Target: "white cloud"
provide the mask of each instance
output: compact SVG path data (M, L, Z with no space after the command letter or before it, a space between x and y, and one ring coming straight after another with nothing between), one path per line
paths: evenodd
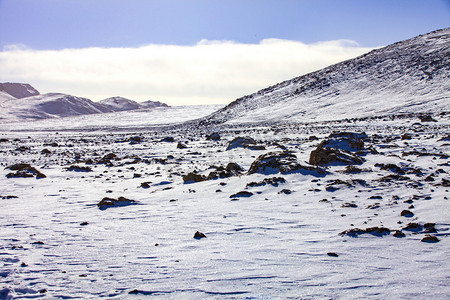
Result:
M306 44L296 41L273 39L266 39L257 44L244 44L231 41L214 41L202 40L194 46L160 45L152 44L134 48L96 48L49 50L35 50L11 46L0 52L0 81L29 83L42 92L61 92L89 98L95 101L118 95L138 101L151 100L162 101L172 105L197 104L228 103L240 97L277 83L365 53L372 49L360 47L353 41L343 40Z

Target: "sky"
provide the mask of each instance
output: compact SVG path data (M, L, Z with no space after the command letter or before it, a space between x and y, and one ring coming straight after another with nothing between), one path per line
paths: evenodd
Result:
M228 103L238 98L282 81L308 73L338 62L358 56L376 48L438 29L450 27L450 0L226 0L0 0L0 82L17 82L30 83L42 93L61 92L97 101L116 95L138 101L153 100L175 105Z

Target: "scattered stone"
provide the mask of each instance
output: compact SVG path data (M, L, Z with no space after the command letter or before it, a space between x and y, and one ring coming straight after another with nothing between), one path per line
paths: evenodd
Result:
M399 181L403 181L410 180L410 178L409 177L396 174L392 174L390 175L384 176L378 179L379 182L386 182Z
M80 223L81 226L85 226L89 224L89 223L85 221L85 222Z
M430 115L426 115L418 117L420 118L421 122L437 122L437 120L436 120Z
M212 133L206 136L206 140L217 141L221 139L221 137L219 133L215 132L213 133Z
M66 168L67 171L84 172L91 172L93 171L91 167L86 166L72 165L70 167Z
M333 257L338 257L339 255L337 253L333 252L328 252L327 255Z
M441 241L435 236L429 235L427 235L423 238L422 238L421 242L434 243Z
M409 218L414 216L414 213L408 210L404 210L401 212L401 216L403 216Z
M401 169L401 168L394 164L384 164L378 163L374 165L382 170L385 170L393 172L402 175L406 173Z
M34 245L42 245L45 243L41 241L37 241L32 243Z
M194 238L195 239L199 239L206 238L206 235L204 233L197 231L196 233L195 231Z
M352 237L356 237L359 235L368 233L369 234L380 237L385 235L389 235L391 231L389 228L381 227L371 227L364 229L354 228L346 230L340 233L340 235L347 235Z
M9 199L15 199L20 197L12 195L8 195L6 196L0 196L0 198L4 200Z
M25 178L36 177L36 179L46 178L46 176L35 168L28 164L22 163L18 164L15 164L7 167L4 169L9 169L17 172L13 173L9 173L5 176L8 178Z
M140 186L140 187L145 188L145 189L150 188L150 184L153 182L142 182Z
M423 226L425 229L424 233L435 233L438 231L435 228L435 223L425 223Z
M117 199L110 198L108 197L104 197L97 205L100 210L104 210L111 207L117 207L126 206L130 205L137 204L137 202L133 200L125 198L126 197L120 197Z
M250 197L254 194L253 193L246 191L242 191L240 192L239 192L230 196L229 198L245 197Z
M354 208L358 207L356 204L352 203L346 203L341 206L343 208L348 208L346 207L350 208Z
M270 178L266 178L263 180L259 182L251 182L246 185L246 187L255 187L264 186L268 184L269 184L275 187L278 187L279 184L283 184L287 182L286 181L284 178L280 177L272 177Z

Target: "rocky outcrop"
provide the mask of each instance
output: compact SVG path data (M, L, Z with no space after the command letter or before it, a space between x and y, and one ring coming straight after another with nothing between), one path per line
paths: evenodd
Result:
M40 95L39 91L38 91L33 87L29 84L15 83L6 82L8 83L0 83L0 91L6 92L8 94L18 99L29 97L33 96Z
M34 177L37 179L46 178L46 175L45 175L35 168L28 164L22 163L18 163L20 164L15 164L7 167L4 169L9 169L13 171L17 171L14 173L9 173L5 176L8 178L27 178Z

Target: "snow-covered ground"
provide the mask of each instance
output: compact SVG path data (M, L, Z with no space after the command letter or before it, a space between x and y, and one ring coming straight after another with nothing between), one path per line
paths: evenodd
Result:
M13 130L17 131L50 130L60 131L69 130L103 130L107 131L124 130L138 130L143 128L160 126L170 124L176 124L206 116L214 112L223 107L223 105L193 105L191 106L184 106L162 107L147 109L134 110L112 113L93 114L61 118L57 119L51 118L50 119L17 121L13 122L5 122L0 123L0 130L4 130L8 131Z
M48 131L55 123L44 121L2 126L0 153L2 167L0 171L0 298L139 298L146 296L181 299L217 298L270 299L300 298L339 299L359 298L386 299L447 299L450 294L449 184L450 122L448 113L432 117L438 122L427 122L416 117L371 119L352 122L293 123L272 125L221 126L214 128L165 127L143 130L147 126L161 123L162 114L169 111L172 122L182 122L186 116L171 108L144 118L140 112L133 112L62 119L54 131ZM362 162L352 167L345 163L333 163L316 167L309 164L310 154L327 138L342 146L332 132L365 132L368 136L349 143L359 149L355 152L340 152ZM287 155L294 154L298 162L279 160L292 171L281 175L275 165L260 173L249 174L259 156L271 152ZM99 209L96 204L106 197L117 199L121 196L138 202L131 205ZM22 178L19 171L4 168L25 162L47 177L36 179L36 171L23 171L33 177ZM185 183L183 177L193 171L202 180L216 170L223 178ZM229 142L237 137L252 137L248 146L226 150ZM229 172L223 168L230 163L237 163L244 170ZM104 132L108 127L127 128L130 132ZM206 137L214 130L220 134L220 140ZM204 233L207 238L193 239L196 230ZM437 237L438 243L421 241L428 236ZM344 145L351 134L342 134ZM273 185L260 183L270 179Z

